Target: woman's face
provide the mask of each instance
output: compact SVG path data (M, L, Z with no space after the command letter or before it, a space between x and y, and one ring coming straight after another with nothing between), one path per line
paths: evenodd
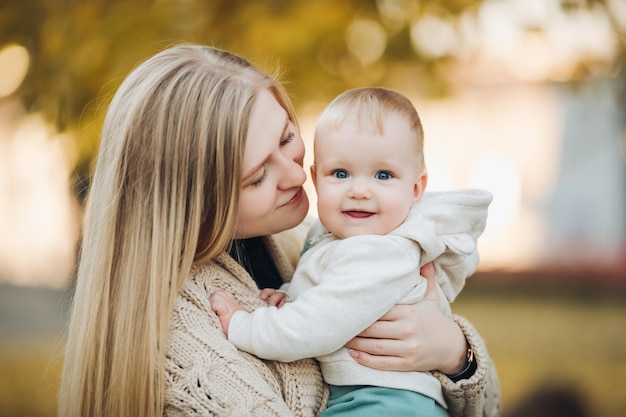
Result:
M268 90L262 90L258 95L253 106L246 140L243 163L242 181L239 204L239 217L236 238L245 238L268 235L292 228L299 224L307 214L309 206L308 198L302 187L307 177L302 167L304 155L304 144L299 132L289 118L287 113Z

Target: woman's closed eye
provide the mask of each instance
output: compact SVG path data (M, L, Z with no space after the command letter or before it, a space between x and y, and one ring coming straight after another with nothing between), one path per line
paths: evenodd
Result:
M280 145L281 147L286 145L292 142L295 137L295 133L293 131L289 131L286 137L282 141L281 139Z
M257 180L256 180L250 184L250 187L254 188L258 187L263 184L263 182L267 179L268 175L268 173L267 169L264 169L262 176Z
M258 179L248 185L253 188L260 187L264 182L267 178L269 174L267 167L264 167L262 175ZM288 131L286 137L280 141L279 146L283 147L293 142L296 134L292 131Z

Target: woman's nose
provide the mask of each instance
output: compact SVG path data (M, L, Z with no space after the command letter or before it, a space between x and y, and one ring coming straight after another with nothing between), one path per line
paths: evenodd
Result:
M302 186L306 180L306 174L302 166L302 161L296 158L283 157L281 161L279 168L281 172L280 178L278 186L282 189L288 189Z

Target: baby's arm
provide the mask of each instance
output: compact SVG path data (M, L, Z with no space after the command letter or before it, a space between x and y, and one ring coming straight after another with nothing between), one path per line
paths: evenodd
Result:
M297 298L287 303L281 308L259 308L250 313L234 312L229 325L228 339L239 348L266 359L276 359L289 362L304 358L318 356L334 352L389 310L396 303L419 285L416 281L416 272L419 260L419 252L415 251L412 243L404 238L369 235L359 237L359 242L345 240L338 243L331 254L327 253L328 258L323 269L314 271L321 275L315 286L297 292ZM291 284L293 289L297 277L299 281L307 279L301 269ZM366 263L363 259L372 261Z

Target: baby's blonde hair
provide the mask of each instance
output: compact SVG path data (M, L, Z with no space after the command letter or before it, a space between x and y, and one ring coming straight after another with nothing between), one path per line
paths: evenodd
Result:
M252 106L259 91L267 88L295 121L293 108L281 85L275 79L237 55L215 48L196 45L180 45L161 52L141 64L125 79L112 100L105 119L97 162L85 213L82 244L59 401L59 417L119 417L162 416L164 404L164 364L169 332L169 319L176 296L193 263L209 261L227 248L235 234L243 154Z
M381 87L363 87L348 90L338 96L327 106L318 119L314 134L315 140L326 131L337 129L344 123L353 122L359 131L372 132L379 134L384 134L383 123L384 117L390 113L394 113L402 117L408 122L410 130L414 133L416 150L419 155L418 166L421 171L425 171L424 149L424 134L422 124L416 109L412 103L406 96L395 90Z

